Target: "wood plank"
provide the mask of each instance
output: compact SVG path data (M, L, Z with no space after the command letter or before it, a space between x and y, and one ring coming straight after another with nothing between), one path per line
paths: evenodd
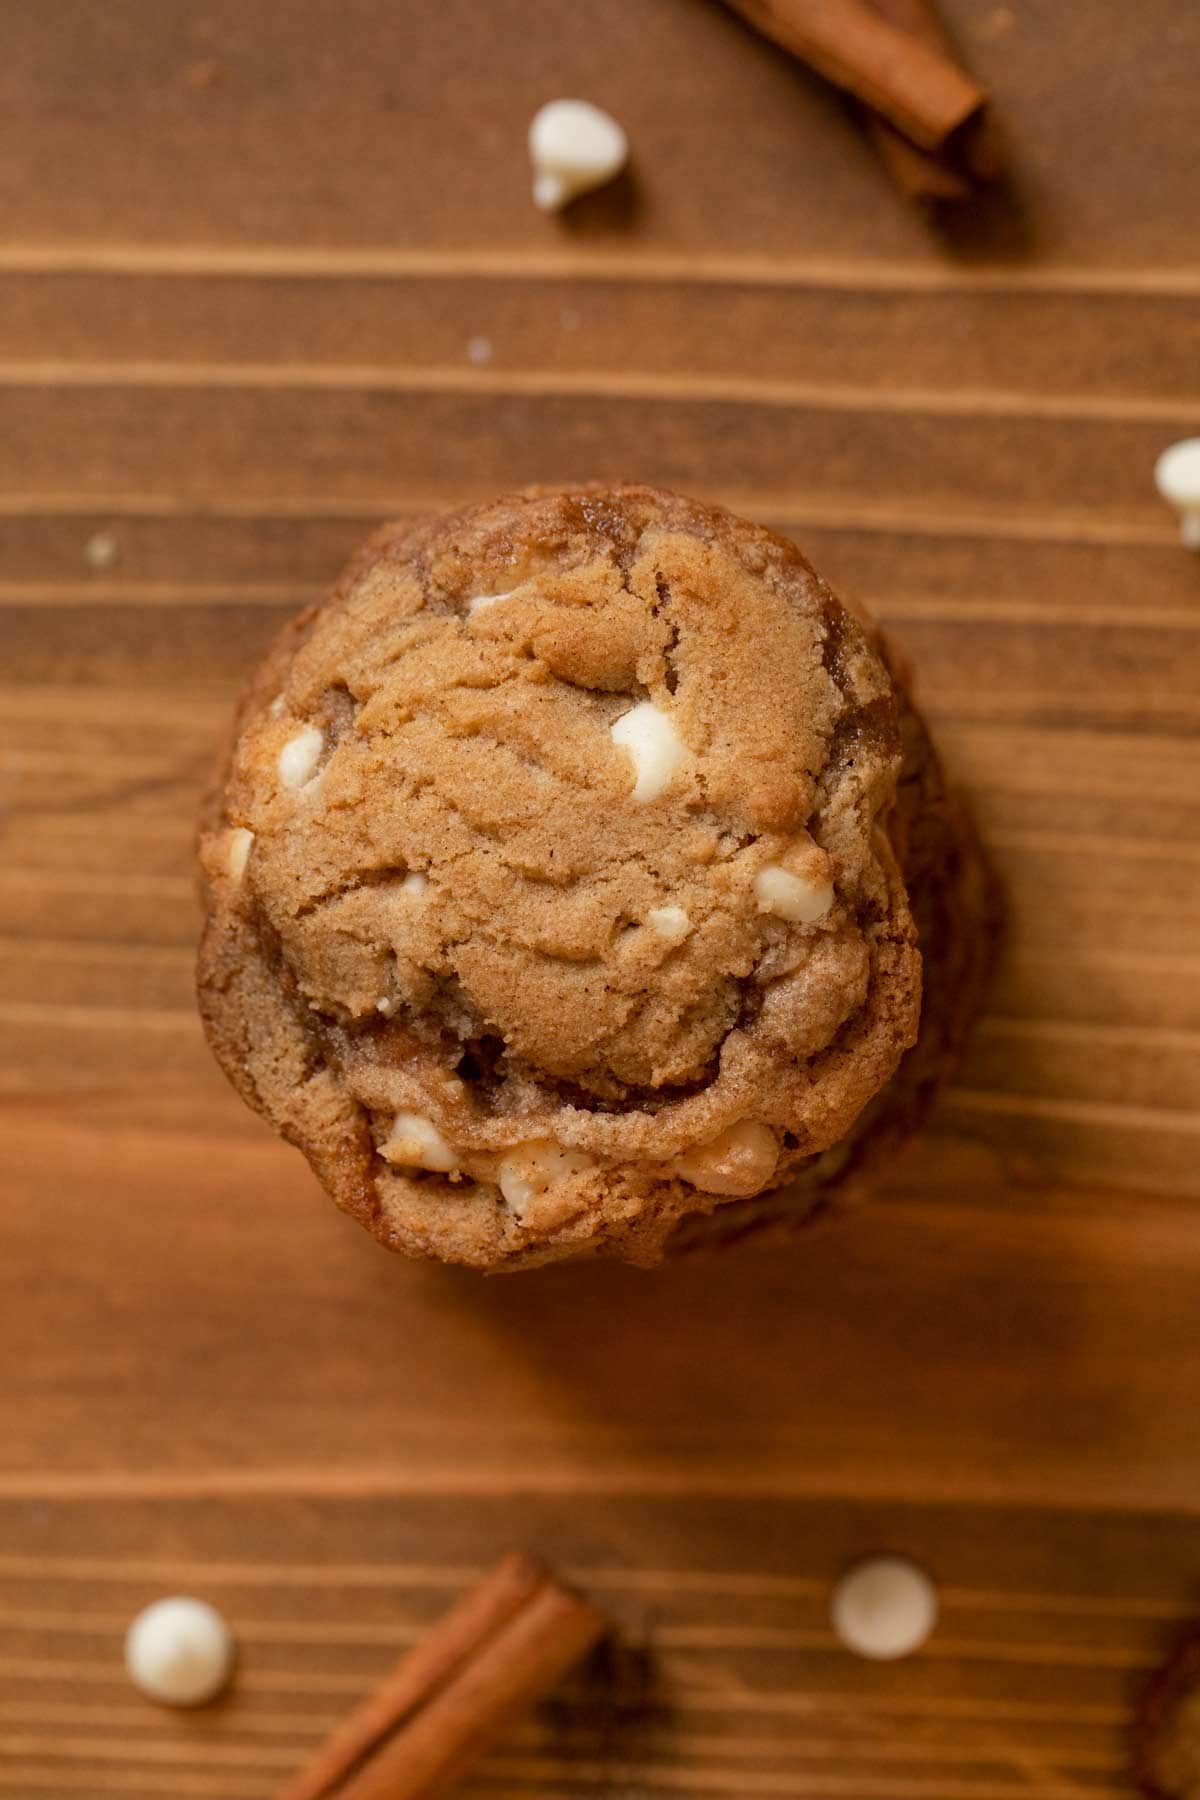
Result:
M898 1200L875 1208L869 1230L849 1219L782 1250L696 1260L647 1279L616 1268L565 1270L533 1283L487 1283L392 1261L327 1206L296 1156L261 1134L213 1141L200 1122L163 1140L113 1124L102 1135L67 1107L54 1112L54 1234L45 1232L44 1122L38 1104L11 1100L3 1143L9 1253L0 1280L14 1362L0 1402L0 1490L70 1492L95 1481L120 1494L165 1481L219 1493L268 1480L401 1493L465 1483L480 1494L532 1487L561 1495L600 1491L893 1494L926 1499L1188 1507L1194 1497L1193 1435L1185 1396L1200 1373L1188 1302L1198 1274L1193 1218L1168 1202L1077 1211L1044 1189L1039 1212L1016 1213L993 1182L994 1206ZM773 1346L746 1388L745 1318L754 1315L756 1343ZM578 1318L620 1315L621 1332L578 1333ZM199 1435L177 1430L180 1385L192 1398ZM697 1363L686 1322L704 1316L708 1355ZM352 1317L356 1342L371 1343L371 1381L345 1335ZM21 1273L36 1249L41 1278L34 1293ZM825 1369L838 1378L797 1383L795 1371ZM1119 1395L1104 1371L1122 1369ZM116 1306L111 1271L123 1270Z
M1057 946L1053 953L1037 953L1010 942L991 992L990 1003L995 1012L1018 1017L1125 1023L1185 1030L1200 1028L1200 992L1195 956L1174 957L1151 948L1121 954L1101 949L1089 953L1073 946Z
M977 1031L960 1079L962 1087L999 1093L1082 1100L1090 1103L1200 1114L1200 1034L1154 1027L985 1018Z
M1054 398L1082 410L1179 404L1198 392L1200 323L1195 294L1097 291L1091 294L961 287L927 291L904 282L861 288L852 273L832 280L733 281L531 273L519 263L509 275L399 275L392 279L329 275L230 276L196 270L170 274L60 270L6 273L0 259L0 363L42 359L169 364L288 365L315 373L358 365L409 377L430 370L585 378L606 389L618 375L683 378L696 387L723 380L742 390L791 384L870 388L879 395L924 388L951 399L959 392L1002 389L1033 405Z
M865 491L890 508L938 509L941 513L1069 510L1081 517L1161 524L1161 510L1146 478L1163 443L1186 433L1193 417L1186 404L1153 421L991 414L968 399L961 413L945 414L924 401L876 412L869 391L769 405L730 399L507 391L474 373L455 388L384 387L375 373L361 388L249 383L235 370L186 385L177 366L150 390L101 370L93 384L0 387L0 480L33 503L45 492L90 496L102 508L104 492L171 493L196 503L233 492L267 507L284 496L309 503L408 508L554 478L616 477L633 467L654 483L727 498L740 510L767 516L794 504L843 506Z

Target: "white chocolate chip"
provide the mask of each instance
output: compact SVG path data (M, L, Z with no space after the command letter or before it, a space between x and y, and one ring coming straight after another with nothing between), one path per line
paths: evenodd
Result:
M753 882L759 911L773 913L792 923L812 923L824 917L833 901L833 886L827 881L813 881L797 875L778 865L768 865L758 872Z
M552 1139L535 1139L510 1147L499 1165L498 1180L503 1198L518 1220L524 1221L533 1202L555 1184L572 1174L594 1167L593 1159L585 1153L565 1148Z
M227 853L227 865L229 874L234 882L240 883L244 875L255 834L247 828L235 827L229 834Z
M640 703L616 720L610 729L611 741L632 756L636 778L631 797L637 801L653 800L665 790L687 755L687 749L668 714L649 701Z
M314 776L324 748L324 733L313 725L305 725L287 741L279 753L277 765L280 778L287 789L303 788Z
M839 1581L833 1595L831 1614L833 1628L844 1645L862 1656L876 1660L891 1660L911 1654L929 1637L937 1621L938 1603L936 1591L928 1576L917 1566L902 1558L882 1557L861 1563Z
M724 1195L748 1197L758 1193L767 1186L775 1170L778 1154L777 1140L771 1130L761 1122L747 1119L736 1122L707 1143L696 1146L677 1159L674 1166L676 1173L693 1186L705 1192Z
M1179 513L1182 544L1189 549L1200 550L1200 437L1175 442L1161 453L1155 465L1155 481L1159 492Z
M514 589L494 594L477 595L468 600L466 606L467 617L472 617L502 601L508 599L518 590Z
M385 996L378 999L375 1004L378 1012L385 1017L391 1017L395 1009L395 1001L389 997Z
M389 1138L380 1148L380 1153L387 1161L404 1166L413 1166L439 1172L450 1172L459 1166L458 1157L430 1119L412 1113L401 1112L396 1115Z
M622 127L607 113L587 101L564 99L544 104L530 124L528 143L534 173L533 196L536 207L545 211L559 210L579 195L604 185L618 174L628 158L628 140Z
M115 535L108 531L100 531L95 533L86 540L83 550L84 559L91 568L99 570L110 568L115 562L118 555L118 544Z
M646 916L646 922L653 930L673 944L678 944L688 936L692 929L691 921L686 911L678 905L670 904L650 909Z
M216 1610L204 1602L185 1597L172 1597L153 1603L135 1617L125 1639L125 1663L131 1680L146 1697L166 1704L180 1706L198 1705L215 1697L228 1682L234 1659L234 1639L225 1621Z
M402 891L414 896L421 896L427 891L429 884L427 876L419 871L410 871L405 876L401 884Z

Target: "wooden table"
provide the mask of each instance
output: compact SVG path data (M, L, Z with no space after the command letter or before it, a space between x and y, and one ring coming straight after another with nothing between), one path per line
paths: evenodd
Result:
M0 724L5 792L0 861L0 1320L0 1795L260 1798L471 1575L511 1543L536 1548L576 1573L624 1625L624 1652L511 1735L464 1790L480 1796L687 1796L694 1800L1076 1800L1123 1791L1123 1722L1138 1679L1200 1600L1200 750L1200 575L1149 481L1157 450L1200 426L1195 93L1200 14L1177 0L957 0L946 9L1010 130L1014 193L939 233L894 197L841 104L706 0L243 3L4 4L0 75ZM972 794L1008 884L1015 929L962 1079L874 1205L793 1244L644 1274L603 1266L493 1282L389 1260L320 1196L301 1162L246 1114L209 1064L192 1007L189 842L198 783L235 686L284 613L321 588L371 521L528 480L633 475L719 498L793 532L834 582L868 600L912 653L948 756ZM121 1632L140 1604L178 1589L213 1598L239 1631L242 1673L227 1705L182 1717L142 1704L121 1675ZM536 103L562 92L607 103L631 131L637 180L552 221L528 205L523 133ZM829 1585L852 1557L884 1547L916 1556L942 1584L942 1624L924 1654L891 1667L855 1661L828 1629Z

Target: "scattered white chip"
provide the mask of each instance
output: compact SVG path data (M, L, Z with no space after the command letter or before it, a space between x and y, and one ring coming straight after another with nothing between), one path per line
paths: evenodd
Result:
M1179 512L1182 543L1192 550L1200 550L1200 437L1175 442L1158 457L1155 467L1155 481L1160 494Z
M429 887L428 877L420 871L410 871L405 876L401 884L402 891L414 896L423 895Z
M230 876L236 882L240 882L244 875L255 834L247 828L237 827L230 831L227 852L227 865Z
M468 600L466 610L468 616L473 616L510 597L519 590L514 589L499 593L475 596Z
M688 936L692 929L690 918L684 908L674 904L649 909L645 922L657 933L672 943L678 944Z
M474 335L467 340L466 351L468 360L475 365L486 365L492 360L494 352L492 341L486 335Z
M389 997L385 996L378 999L375 1004L378 1012L385 1017L391 1017L395 1009L395 1001Z
M111 567L117 559L119 546L116 537L110 531L98 531L86 540L83 550L84 561L93 569L102 570Z
M824 917L833 901L833 888L830 883L809 881L777 865L768 865L758 872L753 882L759 911L773 913L792 923L812 923Z
M543 1194L553 1185L571 1174L581 1172L594 1166L593 1159L585 1153L565 1148L552 1139L535 1139L510 1147L499 1165L498 1182L504 1199L519 1221L524 1219L532 1201Z
M929 1577L917 1566L903 1558L885 1557L863 1562L847 1573L836 1585L830 1613L834 1630L846 1647L867 1658L890 1661L910 1654L922 1645L934 1629L938 1613L937 1593Z
M687 749L668 714L649 701L639 703L611 726L612 741L632 756L636 778L631 797L637 801L653 800L668 787L674 775L687 756Z
M543 211L559 210L579 195L608 183L621 171L628 157L628 140L622 127L606 112L586 101L563 99L546 104L537 112L529 128L529 150L534 172L533 195L535 204Z
M460 1166L456 1154L429 1118L401 1111L395 1117L389 1138L380 1148L380 1153L387 1161L404 1166L419 1167L438 1172L449 1172Z
M227 1684L234 1660L234 1639L223 1617L209 1604L187 1597L172 1597L155 1602L139 1613L130 1626L125 1641L125 1664L132 1682L147 1697L171 1706L195 1706L214 1698Z
M778 1161L778 1145L774 1133L762 1121L740 1120L714 1138L689 1150L675 1161L675 1172L691 1185L702 1191L722 1195L749 1197L762 1191L770 1181Z
M307 724L288 740L279 753L277 765L282 783L290 789L298 789L306 785L315 773L324 748L324 734L319 728Z

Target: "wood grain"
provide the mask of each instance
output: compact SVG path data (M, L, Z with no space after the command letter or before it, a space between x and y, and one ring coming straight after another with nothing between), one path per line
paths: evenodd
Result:
M842 106L711 3L597 0L586 33L567 4L438 7L313 0L283 15L226 1L34 8L1 3L6 151L0 175L0 1653L0 1797L266 1797L447 1601L511 1544L552 1558L622 1623L623 1653L586 1671L472 1775L466 1794L836 1800L1071 1800L1122 1792L1130 1696L1196 1606L1200 1275L1200 576L1150 486L1152 459L1200 408L1200 277L1190 225L1198 19L1176 5L946 4L955 40L1004 117L1014 182L938 235L895 199ZM193 809L215 737L246 666L375 522L518 482L600 472L678 482L794 534L833 583L872 605L917 667L922 697L1002 870L1013 920L1004 960L960 1078L872 1204L792 1245L643 1274L595 1267L494 1284L391 1261L330 1209L300 1162L235 1102L203 1049L191 996ZM144 1707L122 1678L119 1640L138 1605L173 1590L201 1592L229 1612L244 1652L231 1699L192 1717ZM521 137L534 106L563 90L609 105L631 131L636 180L549 222L528 206ZM890 1668L855 1662L830 1636L828 1593L848 1560L883 1547L916 1556L939 1580L943 1621L923 1654Z

